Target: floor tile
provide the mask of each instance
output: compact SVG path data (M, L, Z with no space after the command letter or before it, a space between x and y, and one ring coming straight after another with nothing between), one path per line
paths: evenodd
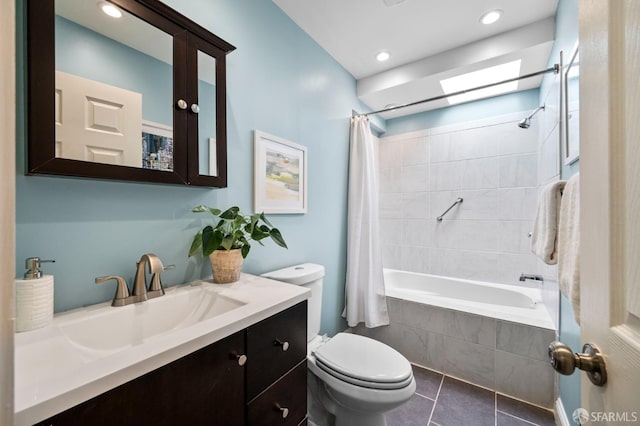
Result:
M445 377L440 393L437 400L434 412L431 420L441 426L465 426L469 425L480 426L495 426L495 393L449 377Z
M431 412L433 407L434 401L417 395L415 395L407 403L386 414L387 426L427 426Z
M413 374L416 382L416 393L431 399L435 400L442 381L443 375L434 371L415 366L412 366L413 370Z
M497 415L497 419L496 426L533 426L533 424L528 422L509 415L504 413L498 412Z
M497 410L520 418L539 425L542 426L554 426L555 424L554 417L552 412L499 394L497 396Z

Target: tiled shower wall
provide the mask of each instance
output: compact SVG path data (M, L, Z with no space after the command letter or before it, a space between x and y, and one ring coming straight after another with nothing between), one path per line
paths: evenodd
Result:
M532 228L535 215L538 189L538 120L534 118L529 129L522 129L516 124L530 112L525 112L394 136L379 139L380 205L384 266L388 268L509 284L522 284L517 280L521 273L535 273L538 267L535 255L531 254L528 234ZM465 201L452 209L440 223L435 219L460 196Z

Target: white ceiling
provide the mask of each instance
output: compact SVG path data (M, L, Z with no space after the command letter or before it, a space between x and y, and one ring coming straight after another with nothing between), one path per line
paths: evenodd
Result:
M272 0L295 22L358 80L358 97L375 111L391 104L404 104L443 94L439 81L446 78L522 58L521 75L545 69L554 40L554 22L557 0L307 0ZM385 113L383 117L390 118L447 106L444 100ZM479 19L483 12L498 8L504 12L501 20L490 26L480 24ZM518 91L540 86L541 77L519 81ZM383 64L375 60L376 54L383 50L391 53L391 58Z

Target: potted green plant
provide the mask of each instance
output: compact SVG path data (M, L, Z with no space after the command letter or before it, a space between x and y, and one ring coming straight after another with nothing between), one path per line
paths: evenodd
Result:
M206 226L195 235L189 253L189 258L199 252L205 257L209 257L211 264L215 283L231 283L239 279L243 261L247 256L251 247L249 241L253 240L262 245L262 240L268 237L281 247L288 248L279 230L268 221L263 213L248 215L241 214L239 207L234 206L224 211L202 205L193 208L192 212L198 213L209 212L213 217L213 224Z

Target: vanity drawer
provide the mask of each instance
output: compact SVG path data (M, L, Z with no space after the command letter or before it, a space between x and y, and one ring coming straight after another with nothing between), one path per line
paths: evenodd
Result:
M247 400L252 400L261 392L303 360L306 360L307 344L307 302L304 301L247 329Z
M258 426L263 425L276 426L295 426L300 424L304 424L307 408L307 373L306 358L292 370L249 403L247 417L249 426Z

